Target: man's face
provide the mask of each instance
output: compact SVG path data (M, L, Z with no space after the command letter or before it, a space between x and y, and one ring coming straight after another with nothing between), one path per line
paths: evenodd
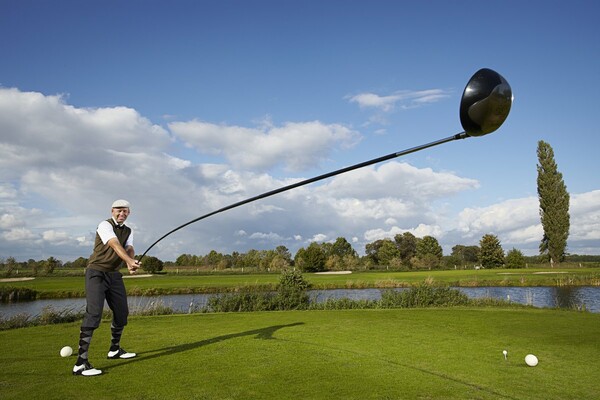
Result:
M119 208L112 208L112 217L116 220L118 224L122 224L127 218L130 213L130 209L126 207L122 208L121 207Z

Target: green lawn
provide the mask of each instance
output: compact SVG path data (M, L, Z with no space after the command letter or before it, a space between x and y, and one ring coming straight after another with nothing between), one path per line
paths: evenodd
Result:
M69 372L76 357L61 358L58 353L63 345L77 346L78 323L26 328L0 332L0 399L42 398L46 400L89 397L95 399L351 399L597 399L600 388L598 366L600 355L600 315L558 310L463 308L458 309L418 309L199 314L132 318L123 338L123 346L140 354L138 358L130 360L106 360L110 323L105 320L93 338L90 357L94 365L107 373L98 377L75 377ZM537 355L540 361L537 367L527 367L523 359L528 352ZM507 362L501 353L505 349L509 352Z
M306 279L313 284L315 288L348 288L404 286L430 279L441 284L457 286L517 286L594 285L600 285L600 268L576 268L574 269L515 269L427 271L409 272L393 272L377 271L355 272L348 275L327 275L305 274ZM214 292L225 289L251 285L275 286L281 276L277 273L267 274L215 274L201 275L179 275L175 274L157 275L146 278L139 277L126 280L126 285L130 294L142 295L151 289L155 289L154 294ZM49 276L21 282L0 282L0 289L4 286L31 288L41 293L45 297L77 297L84 296L84 280L82 276L53 277Z

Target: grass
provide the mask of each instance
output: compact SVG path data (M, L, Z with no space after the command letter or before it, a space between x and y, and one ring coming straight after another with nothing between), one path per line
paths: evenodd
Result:
M597 361L600 357L600 315L554 310L479 308L270 312L178 315L132 318L123 338L123 344L128 350L138 352L138 358L130 360L106 360L110 324L105 320L94 336L89 356L94 366L105 371L104 375L92 378L74 377L70 372L76 357L61 358L57 352L66 344L76 348L79 324L73 323L26 328L0 332L0 392L3 399L41 398L50 399L79 398L84 392L96 399L333 399L562 399L567 398L596 399L598 391ZM529 352L537 355L541 363L535 368L525 366L524 358ZM508 361L501 354L505 348L508 352Z
M600 285L600 268L590 268L558 269L526 269L458 270L397 272L355 272L349 275L328 275L304 274L315 289L348 288L400 287L413 285L428 279L436 284L455 286L529 286ZM148 278L135 278L126 280L126 286L130 295L155 295L222 292L226 290L235 290L241 287L252 286L271 290L275 288L280 277L281 273L261 274L154 275ZM84 277L68 277L39 277L33 280L18 282L0 282L0 292L9 288L25 288L33 290L38 298L63 298L84 296Z

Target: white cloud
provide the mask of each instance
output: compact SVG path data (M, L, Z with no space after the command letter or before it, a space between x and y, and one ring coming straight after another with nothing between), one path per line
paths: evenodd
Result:
M299 123L289 122L280 127L266 125L256 128L249 128L237 126L219 125L195 120L188 122L175 122L168 124L171 131L189 146L204 154L224 155L230 163L239 168L266 170L278 165L284 165L289 171L300 171L317 165L326 158L331 151L337 147L345 148L353 146L360 140L360 134L344 126L337 124L326 125L318 121Z
M319 234L315 234L310 241L311 242L325 242L327 239L327 235L320 233Z
M570 228L569 247L572 252L577 252L584 255L586 251L578 251L575 249L580 249L596 247L600 241L600 190L596 190L590 192L579 194L571 195L570 217Z
M538 246L543 235L543 229L540 221L538 197L531 197L507 200L487 207L473 208L468 208L459 213L457 228L463 238L477 242L485 234L496 234L506 250L514 247L528 249L530 254L536 254ZM585 249L598 247L590 242L600 240L600 189L586 193L580 194L571 194L570 209L570 230L567 250L572 253L587 254Z
M433 89L429 90L415 91L404 90L395 92L390 95L380 95L373 93L367 92L345 97L349 102L358 104L360 108L373 108L386 113L392 111L397 108L414 108L426 104L436 102L449 97L450 93L441 89Z
M64 99L59 96L47 96L33 92L21 92L16 89L0 88L0 128L2 132L2 141L0 146L0 176L5 179L12 179L30 168L60 169L85 165L105 168L113 158L106 151L154 151L167 145L170 140L165 130L142 117L133 109L123 107L88 109L75 108L64 103Z
M482 236L482 232L492 233L493 232L499 233L516 229L528 228L539 223L538 205L538 201L537 197L530 197L521 199L513 199L486 207L464 209L459 215L458 230L462 232L466 237L478 236Z
M65 244L71 240L67 232L61 231L49 230L44 232L43 232L42 236L43 240L56 245Z
M22 226L24 225L24 221L20 219L18 219L15 215L6 213L1 216L0 217L0 228L3 229L9 229L17 227Z
M287 240L283 237L276 233L270 232L268 233L256 232L250 235L250 239L262 240L268 242L270 242L276 244L274 247L278 244Z
M28 229L24 228L15 228L2 233L3 238L8 241L23 241L35 239L38 237Z

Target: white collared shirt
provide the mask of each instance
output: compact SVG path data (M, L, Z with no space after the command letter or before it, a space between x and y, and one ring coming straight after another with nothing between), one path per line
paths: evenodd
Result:
M114 232L112 224L105 220L98 225L97 232L101 239L103 244L106 244L111 238L116 238L116 234ZM133 246L133 230L129 236L126 242L124 247ZM117 224L115 220L115 224ZM114 217L113 220L114 222Z

